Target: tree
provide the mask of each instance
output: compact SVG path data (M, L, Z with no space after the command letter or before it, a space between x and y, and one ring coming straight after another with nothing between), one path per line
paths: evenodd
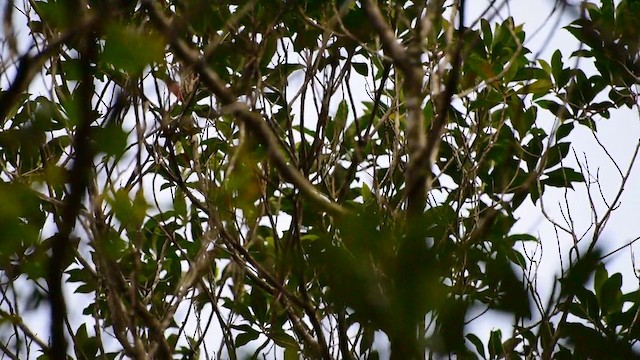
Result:
M277 1L34 0L21 5L9 0L4 10L0 150L0 238L0 348L10 358L123 358L276 358L351 359L380 357L379 350L388 344L392 360L454 355L463 358L636 358L640 291L622 292L622 273L608 274L599 240L619 201L637 155L638 142L627 170L620 169L620 190L604 212L595 211L591 238L580 237L573 227L548 219L575 241L548 298L541 298L536 259L526 250L543 244L537 236L512 231L522 204L544 205L545 193L554 188L590 192L600 186L587 166L570 165L572 131L587 128L593 135L613 110L624 106L638 111L637 91L639 68L636 1L581 4L577 18L565 28L584 45L568 57L557 50L547 62L525 48L525 31L511 18L498 20L489 6L479 19L469 19L464 1ZM466 329L477 309L502 311L513 315L513 333L472 334ZM48 307L50 331L37 334L28 316ZM597 70L592 75L567 64L572 58L593 61Z

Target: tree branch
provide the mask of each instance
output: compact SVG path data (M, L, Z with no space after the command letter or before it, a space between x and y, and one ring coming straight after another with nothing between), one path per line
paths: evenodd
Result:
M95 22L95 18L87 18L72 29L65 33L55 38L41 51L35 55L25 54L20 58L16 75L10 87L0 98L0 122L3 123L9 113L14 106L20 95L24 93L45 62L53 57L62 45L92 26Z
M406 192L405 197L408 203L408 209L410 216L421 214L425 205L427 192L425 186L427 175L430 171L430 166L425 166L419 161L420 155L424 150L426 145L426 134L422 109L422 102L424 98L422 90L423 81L425 76L421 61L421 41L416 40L410 50L400 45L392 29L387 23L377 4L371 0L363 1L363 7L368 17L379 36L384 50L392 59L396 67L404 73L403 88L406 99L407 115L407 145L409 156L409 161L405 175L406 185Z
M143 5L158 28L169 41L172 49L177 57L186 64L193 67L194 71L197 72L203 82L217 97L220 102L255 135L259 138L260 142L266 147L268 155L282 176L297 187L305 197L327 212L333 215L343 215L347 212L344 208L328 199L317 191L313 184L297 169L290 165L282 154L278 141L267 123L260 114L250 111L247 105L237 101L237 97L229 90L217 74L210 68L197 51L193 50L186 42L177 36L171 21L164 16L154 0L143 0Z

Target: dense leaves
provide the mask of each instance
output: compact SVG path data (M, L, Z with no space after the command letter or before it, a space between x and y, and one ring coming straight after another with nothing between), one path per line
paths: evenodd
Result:
M638 2L583 4L586 13L565 28L585 46L568 57L556 50L550 59L535 58L527 46L523 26L510 17L500 20L488 16L471 25L460 2L346 1L113 1L35 1L21 9L11 1L4 11L26 21L34 48L20 54L7 33L0 96L0 229L0 267L2 294L0 305L0 345L11 357L65 358L54 350L66 345L29 330L26 314L54 300L54 276L62 276L68 294L63 322L52 317L51 331L67 333L73 358L276 358L380 358L409 359L448 354L463 358L635 358L640 291L622 292L623 275L608 273L595 236L586 251L575 242L568 264L562 264L550 299L540 299L536 262L527 251L542 244L536 235L514 231L523 205L540 205L549 189L584 190L589 175L570 161L574 130L597 131L618 107L637 108ZM479 312L488 318L494 310L511 315L514 329L507 335L497 328L474 334L467 328ZM570 58L592 59L597 71L591 74L568 65ZM61 263L61 274L46 265ZM598 236L605 221L594 225Z

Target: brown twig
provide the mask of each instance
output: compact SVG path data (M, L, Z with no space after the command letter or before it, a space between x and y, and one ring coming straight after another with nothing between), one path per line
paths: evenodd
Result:
M321 194L317 190L301 172L289 164L282 154L279 143L268 124L262 116L251 111L246 104L238 102L236 97L226 86L220 78L207 64L202 57L183 40L177 36L171 21L163 14L154 0L144 0L143 5L158 28L168 40L176 56L195 70L198 74L203 83L215 94L220 102L230 112L254 134L266 148L270 158L282 176L296 186L304 196L325 211L334 215L343 215L348 212L341 206L329 200Z

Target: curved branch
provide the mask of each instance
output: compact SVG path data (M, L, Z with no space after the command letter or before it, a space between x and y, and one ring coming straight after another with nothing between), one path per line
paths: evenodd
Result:
M407 144L409 156L409 162L406 173L406 190L405 197L408 203L408 208L410 216L421 214L425 205L427 190L425 185L431 166L424 166L420 161L420 154L424 151L426 144L426 134L422 107L422 103L424 98L422 88L425 74L421 61L421 41L415 41L412 47L406 48L399 44L392 28L387 23L377 4L370 0L365 0L363 4L363 8L380 38L384 50L392 59L396 67L401 70L404 75L403 88L406 99L407 115Z
M22 330L26 336L40 346L40 347L44 353L50 353L50 347L41 339L28 327L26 326L21 317L14 314L9 313L4 310L0 309L0 318L8 320Z
M171 22L161 11L154 0L146 0L142 2L148 13L159 29L169 41L172 49L177 57L190 66L197 72L203 82L217 97L222 105L226 106L229 111L255 135L266 148L270 158L282 176L297 187L305 197L327 212L334 215L343 215L348 212L339 205L331 201L316 190L306 177L302 175L300 171L290 165L280 150L280 146L276 137L267 123L260 114L252 112L247 105L237 101L237 97L229 90L217 74L210 68L197 51L193 49L183 40L177 36Z

